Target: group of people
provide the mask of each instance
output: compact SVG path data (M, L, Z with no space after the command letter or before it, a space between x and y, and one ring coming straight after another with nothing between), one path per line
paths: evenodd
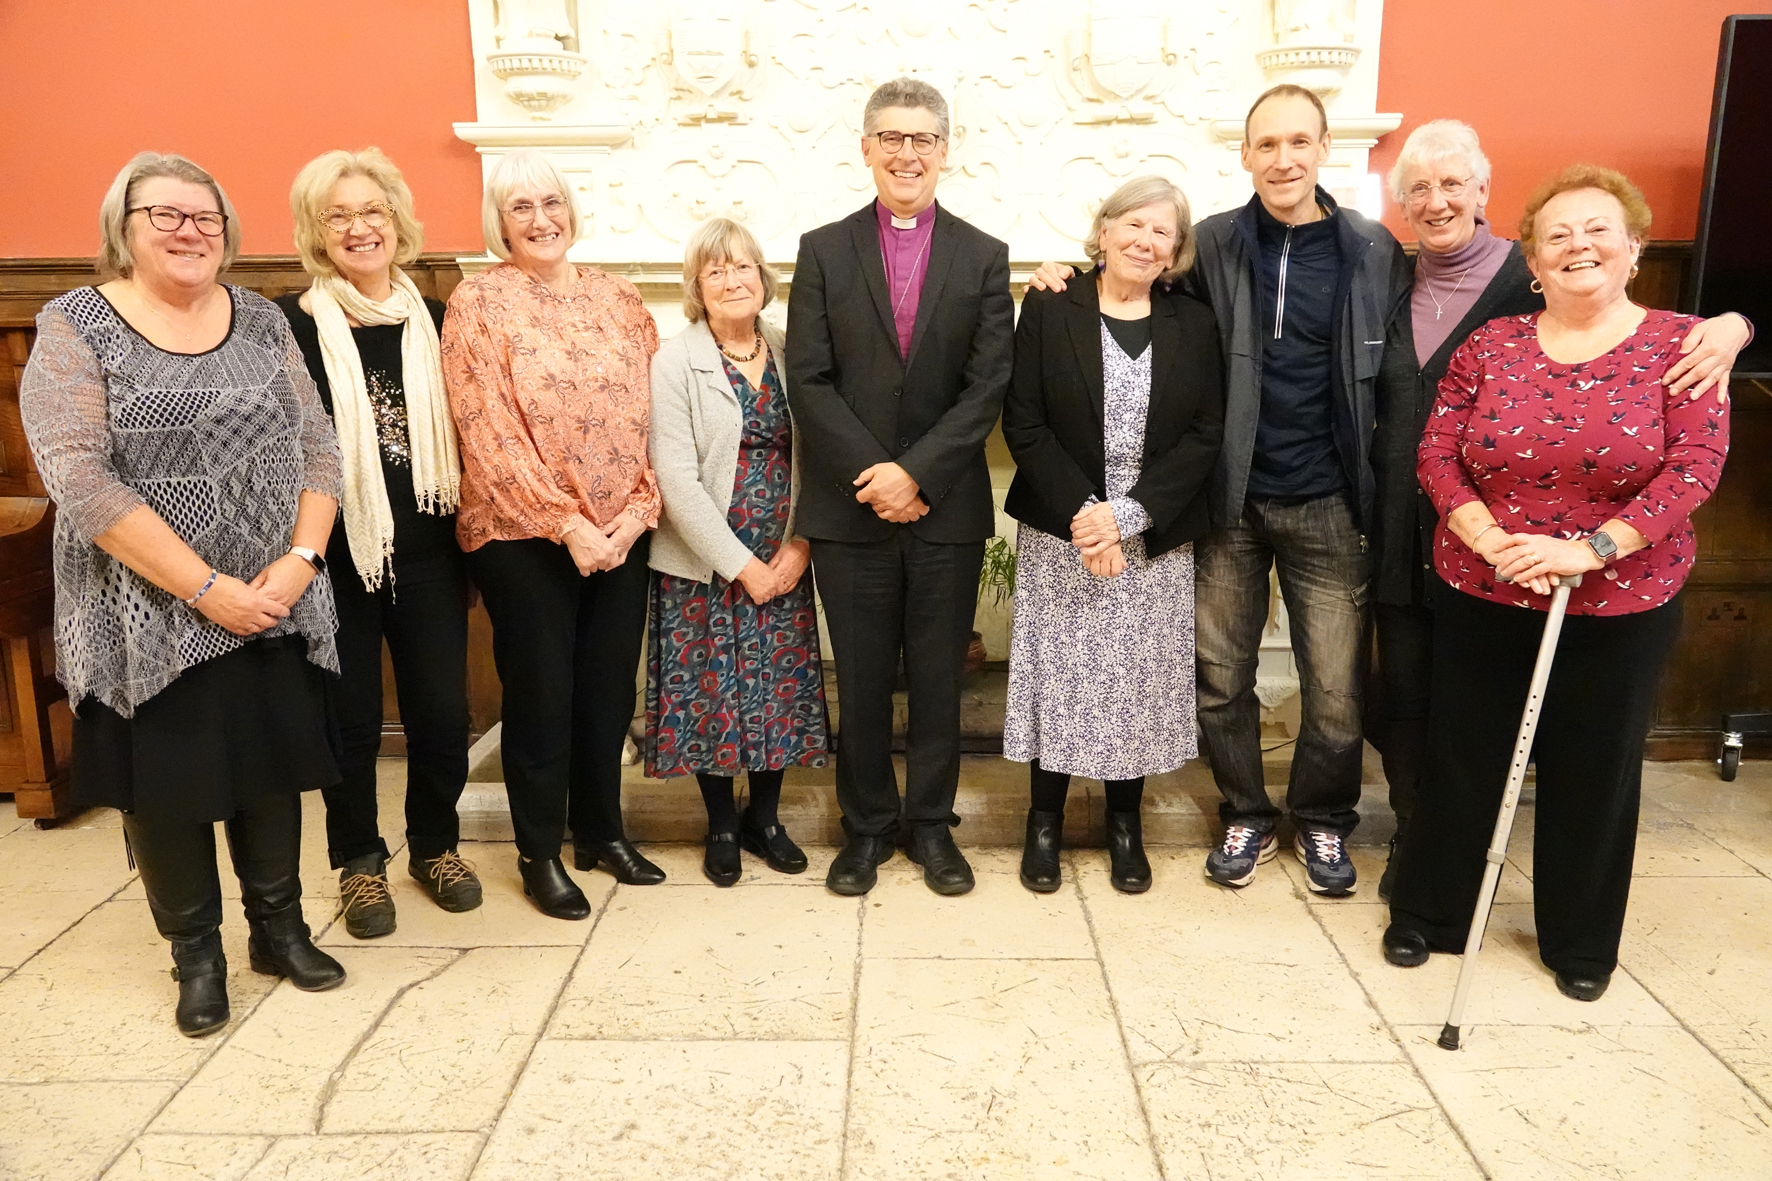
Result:
M271 302L219 281L241 242L238 217L215 178L185 158L143 153L121 171L101 206L100 282L47 305L20 394L32 454L55 501L57 668L75 705L75 802L116 807L179 983L178 1028L199 1037L229 1020L213 825L223 821L250 929L250 966L313 991L338 985L344 968L313 944L299 902L300 792L321 789L345 929L360 939L391 933L397 921L376 802L385 640L407 740L407 872L443 910L478 907L482 884L460 852L456 807L467 773L466 616L475 588L486 604L503 695L502 755L523 890L545 915L583 920L591 910L560 856L569 829L576 867L646 886L666 876L625 838L620 765L644 645L647 774L697 776L709 819L703 872L731 886L747 851L784 874L808 867L777 812L786 768L835 762L846 839L825 880L837 894L864 895L900 847L939 894L965 894L975 879L955 840L962 670L993 506L984 442L999 419L1017 468L1004 509L1021 524L1004 753L1031 773L1022 883L1058 890L1064 803L1072 775L1105 781L1111 882L1126 893L1150 888L1139 818L1144 780L1206 752L1225 801L1206 876L1237 889L1276 851L1280 815L1263 784L1255 668L1274 566L1291 620L1303 710L1285 806L1312 891L1350 895L1363 734L1381 749L1399 829L1380 891L1393 905L1384 954L1401 966L1462 945L1546 603L1558 578L1582 573L1539 732L1537 891L1542 957L1570 996L1597 998L1614 968L1630 874L1643 740L1694 552L1689 514L1715 487L1727 448L1726 375L1751 326L1642 310L1624 294L1650 222L1640 194L1617 172L1577 166L1541 186L1511 244L1483 219L1490 169L1469 127L1441 120L1412 133L1390 180L1420 246L1414 266L1385 229L1333 201L1316 182L1331 139L1316 95L1280 85L1251 106L1241 155L1256 192L1243 208L1193 223L1184 193L1164 178L1136 177L1105 198L1082 245L1091 267L1042 266L1015 318L1007 247L936 203L950 133L946 101L927 83L901 77L867 100L861 148L877 199L800 239L785 336L762 318L779 279L742 223L712 218L686 244L683 332L665 342L632 284L568 258L580 224L570 185L542 154L505 155L485 182L482 227L499 264L428 301L403 272L423 237L401 172L377 150L325 153L297 176L290 199L309 290ZM840 747L829 725L814 585L842 686ZM904 792L893 768L894 689L907 687Z

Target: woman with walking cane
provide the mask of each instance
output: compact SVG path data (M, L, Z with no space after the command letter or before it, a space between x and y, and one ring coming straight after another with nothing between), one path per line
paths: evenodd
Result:
M1396 966L1419 966L1431 951L1463 950L1553 589L1560 579L1579 575L1543 698L1534 751L1538 774L1533 881L1540 954L1565 996L1592 1001L1604 994L1616 961L1630 884L1643 754L1661 672L1681 625L1678 594L1696 554L1690 513L1714 491L1728 447L1727 404L1670 393L1660 382L1696 318L1641 308L1627 298L1651 214L1636 186L1612 170L1578 164L1539 187L1520 223L1522 251L1547 304L1545 312L1490 321L1455 352L1420 446L1418 475L1442 517L1434 542L1434 667L1425 786L1403 847L1383 953Z

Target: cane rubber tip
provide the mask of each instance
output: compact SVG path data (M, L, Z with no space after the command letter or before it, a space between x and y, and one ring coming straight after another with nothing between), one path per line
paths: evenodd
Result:
M1447 1023L1442 1030L1437 1043L1441 1048L1451 1051L1456 1051L1460 1045L1460 1028Z

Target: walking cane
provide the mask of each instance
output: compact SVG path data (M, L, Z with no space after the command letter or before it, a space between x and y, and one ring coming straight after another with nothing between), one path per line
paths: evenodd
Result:
M1474 978L1477 961L1503 865L1548 680L1555 655L1571 589L1580 585L1581 575L1560 576L1552 598L1531 680L1501 805L1486 858L1487 862L1467 940L1462 963L1448 1016L1437 1043L1446 1050L1458 1050L1463 1013Z

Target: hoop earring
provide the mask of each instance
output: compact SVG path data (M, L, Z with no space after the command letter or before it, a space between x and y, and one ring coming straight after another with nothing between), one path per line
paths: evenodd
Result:
M1542 294L1544 289L1541 282L1535 278L1529 285L1530 291L1535 294Z

